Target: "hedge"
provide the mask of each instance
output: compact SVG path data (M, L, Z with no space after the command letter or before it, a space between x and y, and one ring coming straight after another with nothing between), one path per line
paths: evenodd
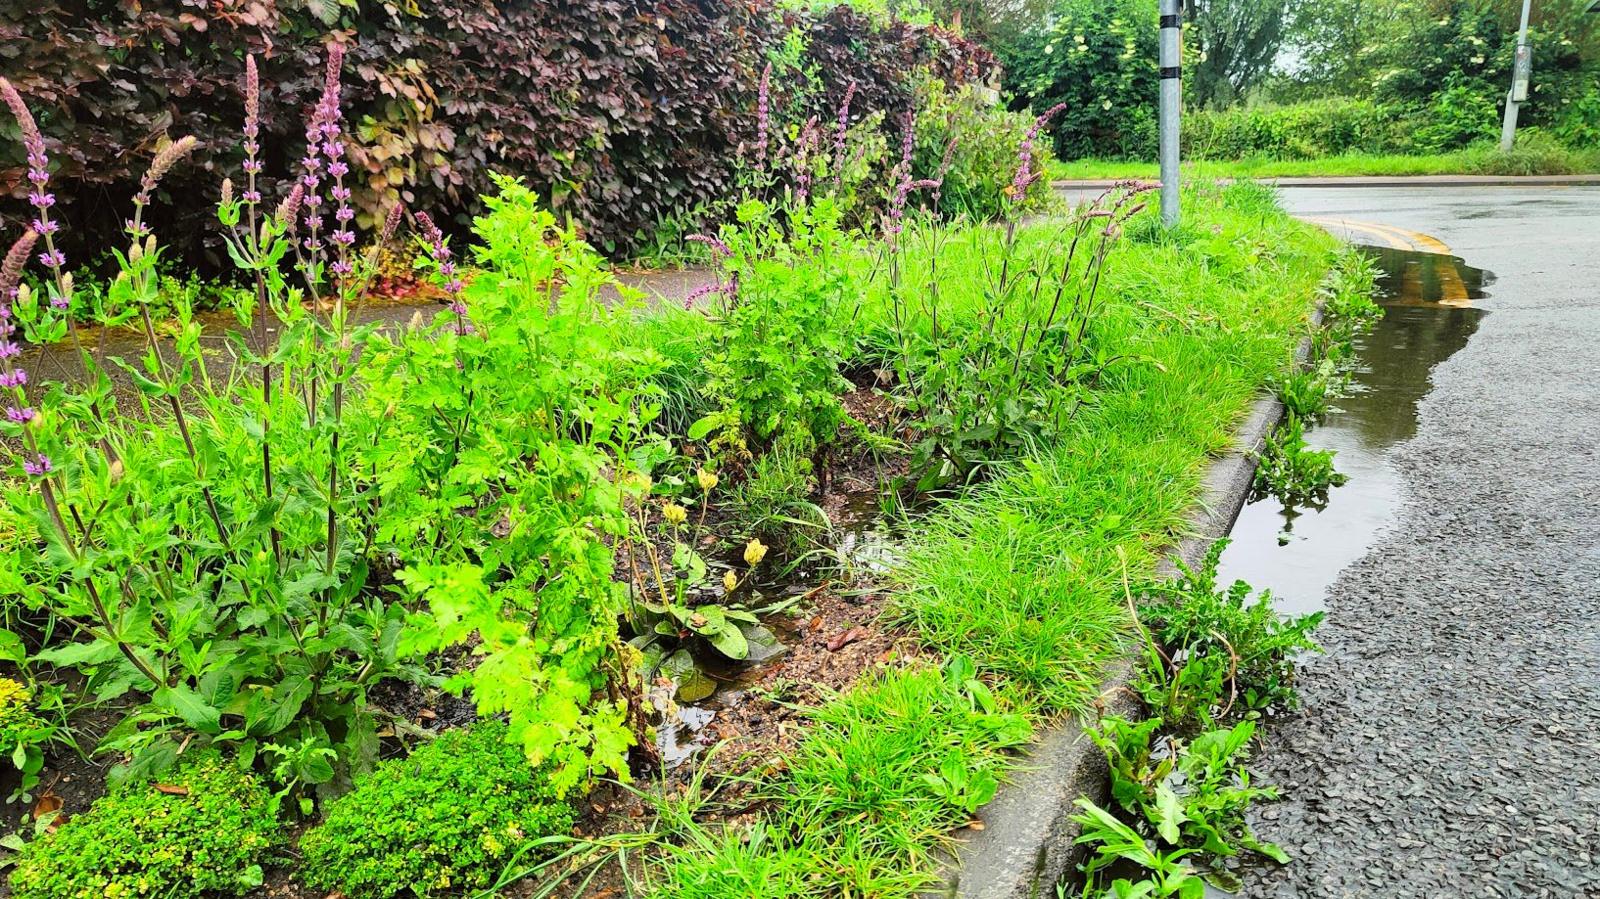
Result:
M325 40L348 44L344 93L354 161L367 172L358 207L368 217L395 196L444 220L465 224L496 170L522 175L560 211L582 224L597 247L624 253L650 237L657 220L725 195L740 141L752 133L760 72L792 29L806 46L804 67L818 71L826 90L809 99L819 110L837 103L850 80L858 81L855 114L886 110L894 123L911 103L913 71L924 69L952 84L992 77L995 63L987 51L940 28L878 23L841 6L818 17L778 10L767 0L419 0L390 4L343 4L337 0L147 0L139 5L99 0L0 0L0 73L16 85L40 119L56 170L51 181L72 247L117 245L127 197L161 141L193 133L205 146L157 197L154 224L192 262L221 262L209 220L223 176L239 171L243 56L257 54L262 76L262 138L267 176L289 176L303 146L302 120L318 91ZM13 234L27 219L24 158L13 123L0 127L0 229Z

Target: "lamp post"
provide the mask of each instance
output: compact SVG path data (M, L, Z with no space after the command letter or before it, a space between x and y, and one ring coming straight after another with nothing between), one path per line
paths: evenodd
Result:
M1163 224L1169 228L1177 225L1179 218L1179 124L1181 108L1181 0L1160 0L1159 66L1159 154L1161 185L1160 207Z
M1507 96L1500 146L1501 152L1509 152L1513 149L1519 104L1527 99L1528 87L1531 71L1531 50L1527 42L1527 34L1531 0L1522 0L1521 18L1515 53L1512 84ZM1596 7L1597 3L1590 6L1591 11Z

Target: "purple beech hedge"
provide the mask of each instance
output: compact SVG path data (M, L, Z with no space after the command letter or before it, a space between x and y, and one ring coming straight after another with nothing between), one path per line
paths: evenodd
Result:
M212 269L224 261L212 218L223 174L239 170L243 56L253 52L261 58L261 144L265 172L292 172L305 142L300 125L319 92L323 43L331 38L348 45L346 94L356 206L364 224L396 198L458 231L475 211L494 170L524 176L559 212L582 222L593 244L616 255L640 246L660 218L727 195L741 143L752 142L757 84L770 52L794 28L807 35L807 60L824 87L783 110L786 121L831 112L854 81L853 116L883 110L897 124L912 103L912 72L924 69L952 84L994 78L994 59L986 50L943 29L878 23L842 6L818 18L774 9L769 0L400 0L342 5L336 0L0 0L0 74L14 82L39 119L54 168L51 180L70 258L78 262L119 241L125 212L118 204L137 189L139 176L166 139L192 133L203 145L161 188L149 212L153 224L188 262ZM0 124L0 228L13 235L30 219L25 151L10 121ZM280 182L265 185L269 203L288 189Z

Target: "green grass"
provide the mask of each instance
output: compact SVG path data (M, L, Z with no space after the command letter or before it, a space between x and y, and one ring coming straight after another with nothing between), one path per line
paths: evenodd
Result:
M1183 174L1198 179L1440 175L1453 174L1492 175L1548 175L1600 173L1600 153L1557 150L1546 147L1514 150L1510 155L1489 147L1476 147L1452 153L1428 155L1349 155L1307 160L1283 160L1258 157L1240 160L1196 160L1183 163ZM1157 164L1152 162L1086 159L1055 162L1050 171L1052 180L1154 179L1160 176Z
M654 895L677 897L915 896L937 877L933 853L970 814L930 777L948 763L960 770L1003 777L1016 762L1011 750L1031 728L1090 706L1107 665L1131 640L1120 582L1151 577L1160 551L1182 532L1209 459L1229 446L1232 431L1268 379L1287 370L1319 284L1336 256L1333 239L1282 214L1262 187L1191 190L1195 224L1171 236L1141 220L1113 251L1102 289L1108 304L1095 326L1095 344L1132 360L1110 368L1092 404L1056 444L1002 467L985 485L947 502L919 524L891 578L897 590L895 616L912 627L935 658L968 657L994 694L926 663L872 677L817 709L798 747L758 789L771 809L756 824L698 825L679 818L676 839L648 871ZM886 304L870 299L858 322L864 340L885 330ZM952 254L943 264L966 267L967 295L982 288L982 266L969 254ZM963 291L940 291L948 315L962 315ZM1028 228L1023 240L1058 240L1053 227Z

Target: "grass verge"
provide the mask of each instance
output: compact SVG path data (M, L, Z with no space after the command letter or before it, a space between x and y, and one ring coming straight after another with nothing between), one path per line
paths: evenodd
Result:
M1197 179L1449 175L1556 175L1600 173L1600 153L1568 150L1542 145L1500 153L1494 146L1475 147L1453 153L1426 155L1349 155L1306 160L1287 160L1257 157L1238 160L1196 160L1183 163L1184 174ZM1154 162L1086 159L1055 162L1049 172L1053 180L1153 179L1159 177L1158 165Z
M772 766L757 789L767 811L714 825L696 824L688 814L674 814L672 841L646 874L653 894L676 897L913 896L936 880L935 850L976 813L1015 763L1014 749L1051 718L1085 709L1097 693L1105 664L1127 649L1131 636L1120 587L1125 567L1135 578L1152 576L1159 551L1181 533L1210 457L1223 450L1259 388L1289 365L1319 284L1335 256L1333 239L1282 214L1265 188L1242 184L1193 190L1194 225L1166 234L1144 219L1113 252L1104 287L1109 302L1096 325L1096 347L1120 363L1107 368L1092 405L1084 407L1059 439L1018 461L1003 464L985 485L945 505L919 525L891 579L897 590L896 613L944 664L917 663L877 674L817 709L796 754ZM871 335L888 311L871 303L861 317L862 334ZM1056 240L1053 228L1030 228L1023 240Z

